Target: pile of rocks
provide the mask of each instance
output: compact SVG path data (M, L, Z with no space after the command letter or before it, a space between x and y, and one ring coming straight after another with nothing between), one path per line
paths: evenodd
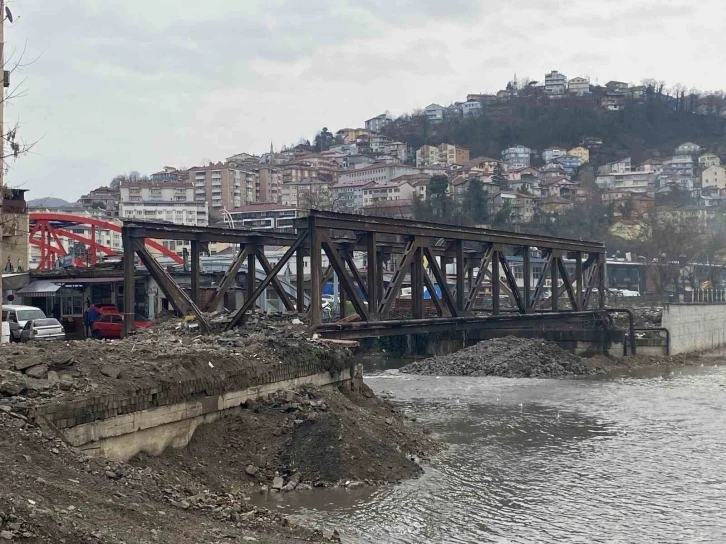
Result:
M401 372L414 374L429 375L522 377L560 377L593 373L592 369L579 357L561 348L556 344L538 339L528 339L509 336L481 342L449 355L435 357L412 363L401 368Z

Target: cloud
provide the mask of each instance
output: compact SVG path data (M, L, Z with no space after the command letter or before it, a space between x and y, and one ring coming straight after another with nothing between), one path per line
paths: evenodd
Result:
M387 109L399 114L433 102L446 103L463 98L468 92L497 91L515 74L541 81L545 72L555 68L567 74L633 81L649 77L708 88L726 87L726 75L712 68L713 58L726 44L717 16L721 3L711 0L690 4L677 0L656 4L649 0L607 0L596 5L588 0L516 0L495 4L481 0L307 0L78 0L74 2L42 0L14 5L17 22L7 33L9 51L28 45L27 58L41 57L12 78L27 78L25 96L8 107L8 120L21 122L22 135L29 140L42 138L33 154L14 163L7 181L26 186L33 198L52 192L71 199L110 180L116 173L136 169L149 173L166 164L195 165L203 156L217 160L239 151L262 152L273 139L277 145L311 137L325 124L331 129L362 124L364 120Z

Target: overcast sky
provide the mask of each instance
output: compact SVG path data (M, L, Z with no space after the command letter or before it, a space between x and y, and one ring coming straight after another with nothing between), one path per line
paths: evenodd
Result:
M238 152L261 152L312 137L322 127L362 126L365 120L388 109L395 115L436 102L446 105L473 92L497 91L516 75L542 81L546 71L557 69L570 77L585 76L601 83L614 79L636 83L647 77L708 89L726 88L726 70L717 64L726 45L720 0L599 0L306 0L9 0L17 21L6 32L6 53L17 59L24 46L26 66L13 74L13 85L22 82L22 96L13 100L6 114L6 122L19 122L26 141L38 141L33 153L12 163L7 182L30 190L28 198L52 196L73 200L94 187L107 184L115 174L135 169L148 175L166 165L191 167L205 160L219 160Z

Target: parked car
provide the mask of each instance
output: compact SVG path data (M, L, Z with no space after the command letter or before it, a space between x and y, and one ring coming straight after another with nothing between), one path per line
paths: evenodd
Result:
M2 305L2 321L9 323L10 329L10 341L19 342L21 338L21 334L26 324L29 320L47 318L42 310L36 307L19 305Z
M123 330L124 316L118 313L108 313L99 317L91 326L92 336L97 339L108 338L121 338ZM154 323L138 316L134 323L136 329L144 329L152 326Z
M99 315L114 314L121 314L116 305L108 303L104 303L100 304L95 304L90 307L97 309L96 310Z
M20 342L38 341L43 340L61 340L65 339L65 330L59 321L54 318L41 318L29 320L21 331Z

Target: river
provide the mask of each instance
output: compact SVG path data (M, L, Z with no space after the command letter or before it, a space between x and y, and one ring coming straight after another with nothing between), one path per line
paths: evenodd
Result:
M382 369L381 361L368 365L367 383L378 393L387 393L451 447L433 459L420 479L373 490L325 490L272 496L266 506L297 515L308 522L341 530L344 543L388 543L671 543L726 542L726 366L720 366L726 359L719 356L698 367L650 370L598 379L557 380L410 376Z

